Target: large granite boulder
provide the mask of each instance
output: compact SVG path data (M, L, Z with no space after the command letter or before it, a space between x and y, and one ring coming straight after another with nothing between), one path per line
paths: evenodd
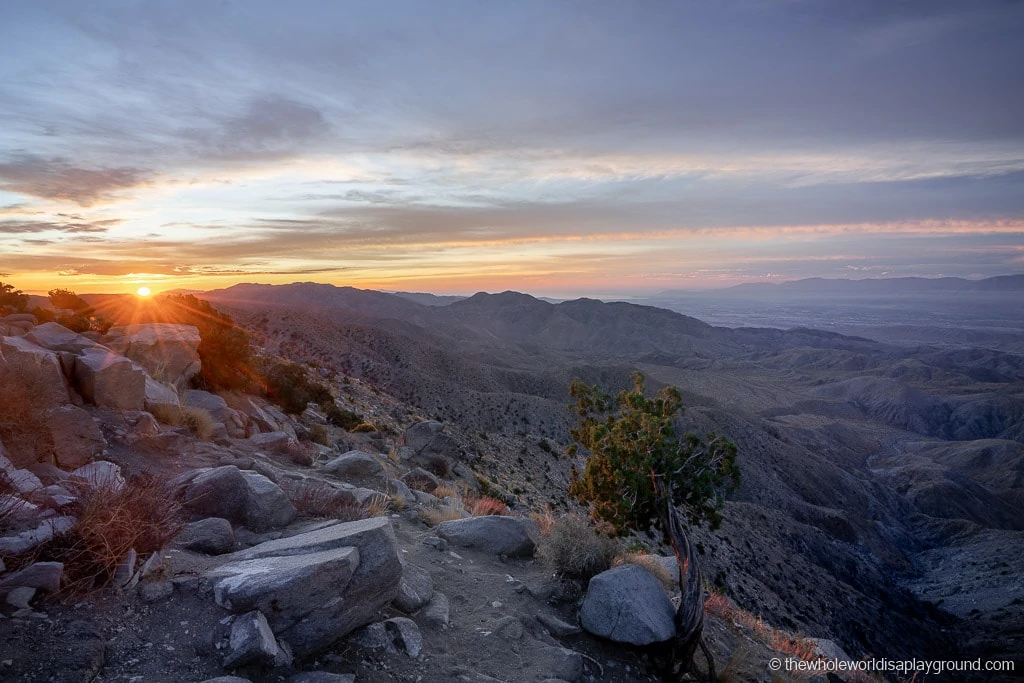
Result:
M76 356L74 366L75 386L81 396L87 401L95 404L120 410L143 410L145 400L145 384L146 374L144 370L125 357L117 355L101 347L85 349L81 355Z
M52 436L57 465L67 470L78 468L89 463L103 451L107 444L99 427L84 409L68 404L48 408L41 414Z
M24 338L50 351L71 353L76 355L89 348L97 348L99 344L55 322L49 322L35 327L26 334Z
M438 535L457 546L475 549L484 552L512 557L533 557L539 532L535 523L527 519L494 515L473 517L443 522L437 527Z
M613 641L640 646L667 640L675 634L674 609L661 583L649 572L638 565L624 564L599 574L590 580L580 615L581 626L590 633Z
M39 400L47 404L55 405L68 402L70 398L68 387L62 368L59 356L24 337L1 337L0 342L0 374L9 371L18 371L31 374L39 391Z
M201 366L198 351L201 336L195 326L164 323L149 323L110 328L105 339L106 344L110 349L138 363L155 379L169 382L177 387L184 387L191 378L200 372Z
M275 634L292 645L299 657L315 653L359 627L371 622L379 610L395 599L402 574L398 545L387 518L373 518L354 522L333 524L304 533L268 542L222 557L227 562L208 571L205 577L212 582L215 599L220 606L237 613L258 609L265 613Z
M382 465L374 455L356 450L352 450L328 462L321 467L322 471L330 473L347 482L382 490L386 488L388 476Z
M232 465L198 470L178 481L184 488L184 506L198 517L219 517L244 526L256 532L262 532L288 525L296 516L296 510L280 487L263 475L247 470L243 471Z

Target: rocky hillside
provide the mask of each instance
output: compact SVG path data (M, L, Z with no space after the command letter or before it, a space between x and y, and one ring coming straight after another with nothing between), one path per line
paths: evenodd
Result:
M553 304L514 294L480 296L432 308L384 294L294 286L249 292L236 288L229 309L250 331L260 354L298 360L311 378L327 384L334 406L362 417L364 424L341 429L316 404L292 416L258 396L191 390L199 359L196 328L141 324L83 336L21 315L2 320L0 381L32 389L6 409L25 418L0 420L4 449L0 592L8 594L0 626L10 634L0 656L16 680L204 680L230 671L258 682L329 673L364 680L657 680L658 645L671 634L671 600L654 569L613 569L593 590L555 578L549 526L573 510L564 497L571 462L559 456L569 437L568 384L574 376L615 390L639 367L657 384L678 385L689 408L681 428L725 433L739 445L744 484L726 506L723 527L695 534L712 597L707 628L715 660L737 680L771 680L765 662L778 653L812 659L829 650L851 657L1008 656L1023 641L1024 600L1014 579L1024 570L1021 501L1021 472L1020 357L984 351L899 348L812 330L727 330L658 309L588 301ZM96 522L88 502L169 499L183 505L166 537L135 537L116 559L82 574L69 552ZM635 538L640 554L666 552L648 538ZM622 620L622 628L585 615L610 614Z

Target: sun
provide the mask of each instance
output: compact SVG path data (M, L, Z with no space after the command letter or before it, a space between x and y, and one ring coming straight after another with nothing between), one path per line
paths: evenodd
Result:
M138 296L143 298L151 296L151 292L150 288L144 286L138 288L136 292Z

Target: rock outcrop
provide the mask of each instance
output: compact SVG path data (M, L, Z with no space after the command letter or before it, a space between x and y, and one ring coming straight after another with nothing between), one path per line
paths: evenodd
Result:
M374 518L355 522L334 524L301 534L264 543L224 557L225 563L209 571L206 576L212 583L216 601L220 606L237 613L258 609L266 615L275 634L293 644L296 654L305 655L318 651L357 628L371 622L378 611L396 597L402 572L397 542L388 519Z
M198 350L200 335L196 326L162 323L150 323L110 328L104 341L107 347L141 365L151 377L159 381L166 381L178 388L184 388L190 379L200 372L201 366Z
M146 373L138 366L128 359L101 347L85 349L82 354L75 357L74 367L75 387L85 400L96 405L121 410L143 410L145 403L145 385Z

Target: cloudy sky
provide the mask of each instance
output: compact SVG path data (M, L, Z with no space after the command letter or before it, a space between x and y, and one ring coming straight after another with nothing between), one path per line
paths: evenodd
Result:
M805 277L988 276L1024 270L1024 3L980 0L715 0L450 2L201 0L3 0L0 11L0 278L29 291L61 286L84 292L221 287L243 281L282 282L309 280L376 288L455 293L512 289L550 295L605 295Z

